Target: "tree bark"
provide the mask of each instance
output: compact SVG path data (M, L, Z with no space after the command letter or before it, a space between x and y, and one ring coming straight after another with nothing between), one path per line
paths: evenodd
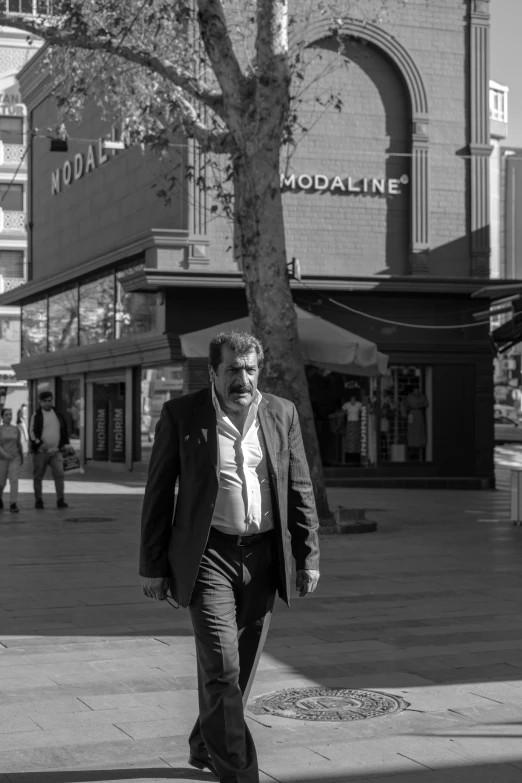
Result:
M279 145L267 150L264 143L252 154L236 154L234 161L234 248L242 261L248 307L254 332L263 344L265 351L265 364L261 377L261 388L271 393L291 399L297 407L317 505L318 514L322 524L331 523L332 519L328 505L322 465L307 381L302 359L298 335L296 314L287 272L283 211L279 180Z

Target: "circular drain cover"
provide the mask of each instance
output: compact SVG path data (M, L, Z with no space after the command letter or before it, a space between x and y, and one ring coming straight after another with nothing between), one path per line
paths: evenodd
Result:
M256 714L273 714L281 717L313 721L353 721L392 715L400 712L410 705L402 699L393 695L376 691L335 688L314 687L306 688L287 689L263 695L257 698L251 711Z
M115 521L113 518L103 517L91 517L85 516L87 517L70 517L65 519L65 521L73 523L103 523Z

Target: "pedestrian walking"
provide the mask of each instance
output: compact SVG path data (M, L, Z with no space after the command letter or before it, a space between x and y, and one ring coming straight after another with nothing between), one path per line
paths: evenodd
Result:
M4 408L1 413L0 438L0 509L4 509L3 498L3 492L8 478L10 483L10 512L15 513L20 512L17 505L20 469L24 458L20 433L18 427L12 424L13 415L12 410L8 408Z
M24 454L28 453L29 449L29 426L27 409L27 405L23 403L17 413L16 424L20 431L22 447Z
M210 387L166 402L156 427L143 506L140 566L144 595L159 600L167 599L167 590L180 606L189 608L196 641L199 703L199 716L189 738L190 765L211 771L224 783L259 783L259 773L255 746L244 717L244 710L267 633L276 593L289 605L292 555L296 564L296 586L300 596L313 592L319 579L318 519L296 407L286 399L258 391L258 377L263 361L263 346L254 336L241 332L226 332L213 337L209 349ZM179 489L175 505L174 486L179 479Z
M53 406L53 394L47 390L39 394L40 407L31 418L29 433L33 455L33 478L36 509L44 509L42 493L42 482L48 466L50 466L54 480L57 498L57 508L65 508L69 507L64 498L65 488L63 454L70 451L67 425L64 418Z

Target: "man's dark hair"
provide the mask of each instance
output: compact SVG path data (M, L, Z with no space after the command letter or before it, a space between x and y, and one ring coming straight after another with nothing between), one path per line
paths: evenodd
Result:
M39 393L39 398L40 402L42 402L48 399L53 399L53 395L52 392L48 391L43 391Z
M247 332L231 331L220 333L213 337L209 346L209 364L216 373L222 360L222 346L226 345L237 354L242 355L255 349L257 355L259 368L261 369L264 359L264 353L262 343L255 337Z

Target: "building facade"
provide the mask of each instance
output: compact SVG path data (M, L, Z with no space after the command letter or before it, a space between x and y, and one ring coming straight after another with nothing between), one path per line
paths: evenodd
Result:
M27 281L27 154L28 142L27 113L20 94L20 90L16 76L18 71L29 61L39 48L38 42L30 42L26 33L0 27L0 294L10 291ZM7 406L14 408L15 413L23 402L27 402L27 382L17 377L13 369L20 359L20 307L0 306L0 408Z
M390 358L385 376L369 377L306 368L327 477L333 481L443 482L469 486L493 485L492 357L487 324L477 324L474 314L488 307L496 282L490 280L490 145L488 60L489 4L488 0L414 0L381 25L347 19L340 23L341 56L329 25L320 21L307 27L312 52L309 81L320 84L320 95L310 91L299 107L301 124L308 129L290 157L283 149L281 165L288 257L298 259L302 277L291 280L296 304L372 342ZM232 226L212 209L211 195L185 172L195 164L205 174L205 161L191 142L177 145L170 161L179 183L168 204L155 195L164 164L138 149L110 152L101 140L118 138L118 127L102 122L94 108L86 111L82 125L71 130L67 152L50 152L48 139L34 138L30 158L30 279L24 287L1 297L2 304L22 304L22 359L16 371L31 384L33 405L39 388L53 388L85 461L117 462L129 468L146 461L161 404L171 397L207 384L205 360L182 356L180 335L247 315L241 272L230 251ZM39 56L23 69L19 77L31 129L51 126L56 113ZM340 101L316 100L331 93Z

